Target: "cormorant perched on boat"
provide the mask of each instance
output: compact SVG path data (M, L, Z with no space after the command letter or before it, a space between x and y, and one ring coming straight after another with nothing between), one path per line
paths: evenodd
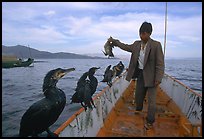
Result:
M63 91L57 87L56 86L58 80L68 73L75 70L75 68L65 69L58 68L48 72L44 79L43 87L43 91L45 96L46 97L36 102L32 105L29 108L24 114L22 118L20 123L20 127L19 136L23 137L32 136L36 136L41 133L45 131L47 131L49 137L50 136L58 136L57 135L49 130L49 127L54 123L55 123L65 106L66 102L66 97Z
M111 70L110 67L111 69L111 65L109 65L106 69L104 75L103 74L104 78L101 82L107 82L107 83L111 88L112 84L112 78L115 76L116 72L115 70Z
M120 74L123 72L124 68L124 64L122 62L121 60L117 65L112 68L116 71L116 76L120 77Z
M87 108L88 107L92 109L92 104L95 107L92 97L92 96L95 92L98 85L98 81L96 77L94 77L94 75L97 69L100 69L96 67L91 67L93 68L90 68L88 72L86 72L82 75L77 83L77 86L75 90L76 91L73 95L71 99L72 100L71 103L81 103L81 104L84 108L86 112ZM87 78L88 76L88 80Z

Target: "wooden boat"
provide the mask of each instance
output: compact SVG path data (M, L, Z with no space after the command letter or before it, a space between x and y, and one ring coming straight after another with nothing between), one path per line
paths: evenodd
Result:
M2 59L2 68L7 68L22 67L27 67L31 65L34 61L34 59L30 58L29 57L26 61L22 61L21 59L16 60L18 59L7 60L3 60L3 57Z
M119 136L126 137L158 137L162 136L169 137L190 137L194 136L198 137L202 137L202 108L201 103L202 99L202 95L197 93L177 80L165 74L160 85L157 90L157 98L156 102L157 106L155 122L152 129L148 130L144 128L145 117L147 114L147 99L144 103L144 107L143 111L139 114L134 113L135 108L134 97L136 83L135 79L128 83L125 79L127 72L124 72L121 78L115 79L111 88L108 86L100 92L94 96L94 102L96 106L93 110L89 110L85 111L84 108L81 108L59 127L55 132L57 134L61 137L94 137L92 136L101 137L115 137Z

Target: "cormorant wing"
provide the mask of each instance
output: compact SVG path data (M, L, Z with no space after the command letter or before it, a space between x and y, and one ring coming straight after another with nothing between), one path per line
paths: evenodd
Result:
M110 64L106 69L105 72L105 74L110 70L111 66Z
M72 103L79 103L83 101L84 94L83 90L84 92L84 84L81 84L81 86L77 86L76 92L74 93L71 99L72 101Z
M78 98L78 92L76 91L72 96L71 101L72 99L71 103L80 103L79 99Z
M113 71L111 70L109 70L106 75L108 76L106 76L107 80L107 81L111 81L113 76Z
M77 86L81 84L82 83L84 83L86 78L87 78L88 74L88 72L85 72L80 78L77 83Z
M85 72L80 78L77 83L77 86L75 90L77 93L83 85L84 86L86 78L87 78L88 74L88 72Z
M117 71L111 70L110 75L111 73L111 79L115 76Z
M86 106L88 106L90 109L92 107L90 101L91 103L92 97L92 89L90 83L89 79L88 81L87 79L85 84L84 91L84 96L83 100Z
M94 94L98 85L98 81L96 77L92 77L90 80L91 92L91 96Z
M48 125L50 119L49 118L52 112L52 105L50 105L50 101L45 98L33 104L24 114L21 120L21 124L20 122L21 127L21 131L31 129L32 131L32 127L34 129L38 127L39 128L48 127L51 125ZM54 111L53 112L54 114Z
M89 80L88 82L88 79L86 83L83 91L84 91L84 100L85 102L87 98L88 101L91 97L91 90L92 92L91 86Z

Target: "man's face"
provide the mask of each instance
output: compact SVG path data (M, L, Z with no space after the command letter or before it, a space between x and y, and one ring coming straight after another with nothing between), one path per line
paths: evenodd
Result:
M148 41L150 34L151 33L143 32L141 34L140 32L140 37L142 41L146 43Z

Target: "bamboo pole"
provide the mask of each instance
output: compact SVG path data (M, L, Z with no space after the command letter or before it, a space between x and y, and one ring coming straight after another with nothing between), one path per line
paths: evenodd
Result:
M166 39L167 25L167 3L166 1L166 5L165 16L165 34L164 38L165 36L164 41L164 57L165 57L166 43Z

